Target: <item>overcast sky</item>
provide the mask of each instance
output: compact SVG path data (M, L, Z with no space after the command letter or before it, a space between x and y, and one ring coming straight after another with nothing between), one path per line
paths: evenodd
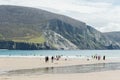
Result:
M0 5L12 5L25 6L38 8L50 11L52 12L66 15L79 20L85 22L90 25L99 30L100 31L105 32L116 31L120 31L120 0L0 0Z

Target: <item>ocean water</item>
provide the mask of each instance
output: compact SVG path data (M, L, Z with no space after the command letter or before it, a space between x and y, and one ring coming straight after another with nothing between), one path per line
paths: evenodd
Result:
M90 57L93 55L97 55L104 56L104 55L108 58L120 58L120 50L5 50L1 49L0 52L0 57L40 57L49 56L53 56L60 55L73 58L77 58Z

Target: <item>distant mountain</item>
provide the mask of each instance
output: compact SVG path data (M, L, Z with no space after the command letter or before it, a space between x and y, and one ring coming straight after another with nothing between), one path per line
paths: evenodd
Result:
M117 32L107 32L103 34L105 35L110 39L113 41L120 43L120 32L119 31Z
M119 45L111 40L102 33L98 31L90 26L86 25L86 23L76 20L66 16L53 13L39 9L27 7L13 6L5 5L1 5L0 8L0 48L15 49L118 49L120 48ZM4 48L3 46L4 44Z

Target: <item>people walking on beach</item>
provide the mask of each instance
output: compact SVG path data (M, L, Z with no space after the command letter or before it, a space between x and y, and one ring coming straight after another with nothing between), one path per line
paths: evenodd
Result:
M103 56L103 60L105 60L105 56Z
M97 54L95 58L96 58L97 61L98 58Z
M47 55L45 58L45 62L48 62L49 61L49 57Z
M51 58L51 62L53 63L54 59L53 55Z
M98 60L100 60L100 58L102 57L98 56Z
M57 61L62 57L60 55L56 55L56 59Z

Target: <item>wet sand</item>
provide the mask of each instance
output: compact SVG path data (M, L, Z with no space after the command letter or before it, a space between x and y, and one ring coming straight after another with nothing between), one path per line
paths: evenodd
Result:
M43 58L16 58L18 57L14 58L10 57L8 58L0 58L0 70L10 70L27 69L47 67L57 67L62 66L79 65L86 64L103 63L116 62L120 62L120 60L118 59L108 59L104 61L105 60L100 60L100 61L92 59L91 58L88 62L86 59L68 59L66 62L65 59L61 59L58 61L54 61L54 63L51 63L51 61L47 63L45 63ZM120 70L116 70L114 71L110 71L98 72L86 73L82 73L66 74L51 74L35 75L10 75L12 76L2 75L0 76L0 80L81 80L79 79L86 80L120 80L120 75L119 77L120 71Z

